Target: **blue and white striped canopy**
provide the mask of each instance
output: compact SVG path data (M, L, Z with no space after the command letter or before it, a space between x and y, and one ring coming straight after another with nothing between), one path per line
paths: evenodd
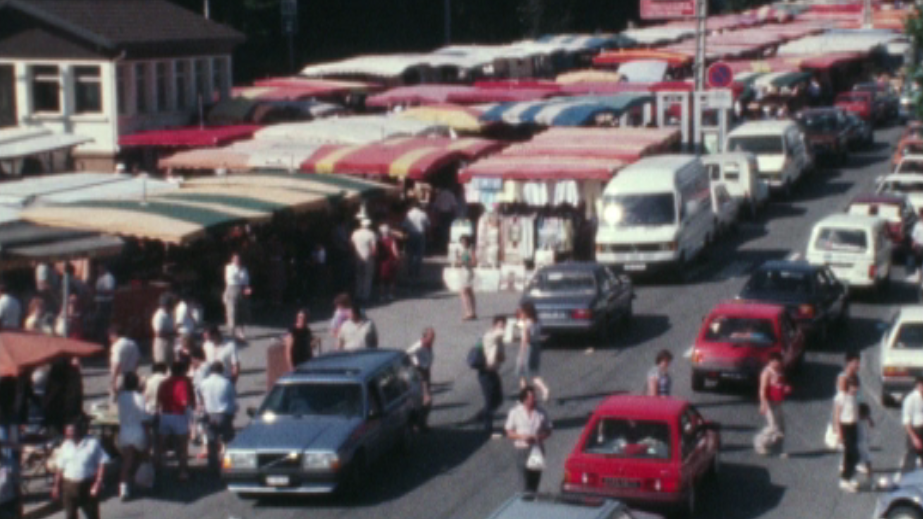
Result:
M503 103L492 107L481 115L481 120L487 122L500 122L511 125L532 124L546 126L582 126L588 124L601 114L610 114L614 117L621 117L627 110L653 102L653 96L645 93L625 93L611 96L584 96L555 98L525 102Z

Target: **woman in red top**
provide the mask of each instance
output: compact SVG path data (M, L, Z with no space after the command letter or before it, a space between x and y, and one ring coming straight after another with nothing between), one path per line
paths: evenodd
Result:
M379 227L380 237L378 246L379 256L379 283L382 300L394 300L394 294L397 275L400 263L400 254L396 240L387 224L384 224Z
M774 351L769 357L769 361L760 376L759 394L760 404L760 413L766 416L767 425L756 437L754 441L755 450L761 455L768 455L771 449L777 449L781 457L787 457L783 447L785 432L785 425L782 404L785 398L790 392L790 388L785 382L782 364L782 357L780 353Z

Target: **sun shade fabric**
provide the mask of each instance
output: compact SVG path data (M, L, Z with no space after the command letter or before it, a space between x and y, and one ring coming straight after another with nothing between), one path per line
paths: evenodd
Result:
M43 261L50 262L63 261L75 258L102 257L120 254L125 243L119 238L105 235L93 234L94 235L57 240L45 243L41 243L12 247L4 251L5 254L15 257L19 257L32 261Z
M63 358L76 357L87 357L103 353L103 348L97 345L77 340L31 333L11 332L0 332L0 376L13 377L20 375L26 370Z
M474 83L475 88L469 91L449 93L447 101L451 103L468 105L473 104L510 102L526 101L544 99L561 95L561 85L548 81L517 81L495 81Z
M233 98L220 100L209 110L205 121L210 125L214 126L221 125L237 125L251 123L253 119L254 112L259 105L257 101L243 97L235 97Z
M268 88L297 88L306 91L310 90L313 96L321 97L352 92L363 92L382 88L378 85L364 82L356 81L329 80L296 76L289 76L287 77L281 77L267 78L254 81L255 87Z
M754 81L754 85L758 87L765 86L771 86L779 88L788 87L790 88L800 83L805 83L811 80L812 74L808 72L782 72L778 73L772 73L761 76Z
M449 129L443 125L428 123L386 115L370 115L344 118L325 119L302 123L292 123L275 125L261 130L254 135L257 140L285 140L306 143L350 144L365 144L392 137L407 136L438 135L449 136Z
M446 126L460 132L480 133L488 123L481 121L482 110L476 108L450 104L434 104L409 108L397 114L397 117Z
M624 78L616 72L601 70L594 70L581 70L564 73L557 76L556 81L563 85L568 85L578 83L618 83Z
M419 85L399 87L368 97L365 103L367 107L388 108L399 105L428 105L448 102L450 95L457 93L465 93L477 90L474 86L454 85L434 85Z
M195 170L202 169L206 170L224 168L230 170L245 170L249 168L250 155L246 152L236 151L232 148L207 149L203 148L179 152L158 161L158 167L162 169L190 169Z
M671 52L659 50L640 50L623 50L603 53L593 58L594 65L616 65L641 60L653 60L666 62L672 67L683 66L691 63L692 58L685 53Z
M120 136L119 141L119 146L126 147L185 147L194 148L215 147L224 145L234 141L252 137L260 127L256 125L234 125L230 126L204 127L187 127L152 131Z
M225 177L203 177L192 179L183 185L192 187L219 186L238 186L246 188L258 188L263 187L281 190L293 190L329 196L336 196L351 200L357 199L365 196L372 196L394 191L399 188L389 185L350 177L317 175L296 175L284 173L263 173L231 175Z
M573 97L531 102L502 104L487 110L480 119L489 122L502 122L513 125L532 124L551 126L581 126L591 123L597 115L608 114L617 117L634 108L653 102L653 96L646 94L635 94L630 93L611 96L597 96Z
M68 134L59 134L50 133L35 135L29 138L12 140L6 143L0 142L0 160L7 160L18 159L34 155L52 152L75 147L79 145L93 141L93 139L83 136Z
M572 157L528 156L507 156L499 155L478 161L460 172L460 180L466 182L473 178L494 178L508 180L608 180L625 165L623 161L608 159L588 159Z
M378 175L398 178L423 179L445 167L462 161L474 159L502 148L502 143L485 139L467 138L456 139L436 138L408 138L404 139L391 139L378 143L362 146L326 146L320 149L301 165L304 171L318 173L336 173Z
M141 198L145 192L150 196L179 188L176 184L151 178L146 179L125 174L81 172L68 173L28 178L15 181L4 182L0 191L0 204L19 207L57 203L67 203L86 200L109 198Z

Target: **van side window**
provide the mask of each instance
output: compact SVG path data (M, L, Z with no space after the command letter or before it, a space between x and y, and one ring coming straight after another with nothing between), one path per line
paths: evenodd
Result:
M705 166L708 173L709 177L712 181L721 181L721 174L719 165L715 164L709 164Z
M732 181L738 181L740 177L740 169L737 163L730 162L732 163L724 163L724 176L725 180Z

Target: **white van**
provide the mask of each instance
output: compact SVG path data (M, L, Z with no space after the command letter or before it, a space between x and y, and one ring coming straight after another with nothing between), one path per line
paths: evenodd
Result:
M685 263L697 256L716 233L715 216L712 211L709 181L705 168L697 157L690 155L662 155L642 159L620 172L605 188L599 207L600 220L596 237L596 258L598 262L617 266L630 273L641 273L665 266L676 267L681 274Z
M872 287L886 289L889 283L892 253L892 244L887 234L885 220L877 217L848 214L833 214L816 223L812 230L807 246L806 257L810 264L828 266L839 280L852 287L870 288Z
M896 173L877 178L876 186L876 193L883 194L892 194L905 195L913 208L915 213L919 214L923 207L923 174L905 173Z
M753 216L768 202L770 193L768 183L759 176L759 168L756 156L751 153L723 153L703 156L702 161L708 171L712 185L722 184L726 187L730 195L739 201L741 205L741 211Z
M732 153L741 152L749 152L756 155L761 176L771 188L780 190L788 196L792 187L804 173L813 167L813 159L805 142L804 134L795 122L790 120L779 120L777 121L761 121L747 122L731 132L726 139L725 150Z

